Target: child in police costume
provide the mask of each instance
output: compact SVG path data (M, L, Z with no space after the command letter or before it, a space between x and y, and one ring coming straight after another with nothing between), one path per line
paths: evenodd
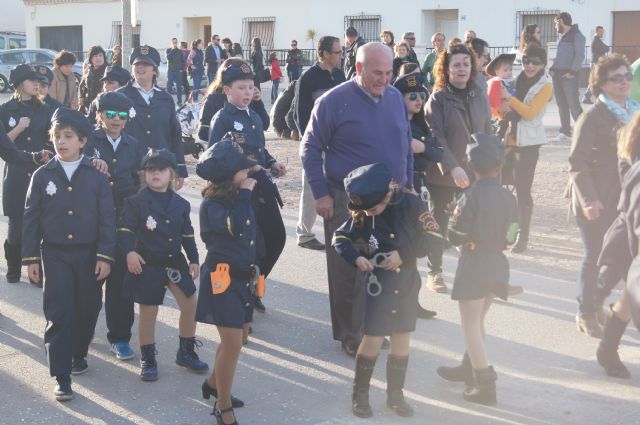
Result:
M50 107L53 112L58 108L63 106L63 104L49 95L49 88L54 77L53 73L47 66L41 65L35 65L34 68L38 75L39 79L39 94L43 102Z
M352 403L353 414L366 419L373 415L369 400L369 383L385 336L390 336L390 353L387 359L387 406L401 416L413 416L413 409L404 399L403 390L408 363L410 335L415 329L417 314L417 298L421 280L417 267L417 258L426 256L433 243L442 243L437 224L427 209L426 205L419 197L399 190L392 182L391 172L382 162L355 169L344 178L344 186L350 201L348 206L353 215L334 234L332 246L345 260L365 273L366 291L364 326L364 336L357 351ZM366 252L360 252L353 247L355 242L369 243Z
M226 66L221 67L219 71L227 101L222 109L216 113L211 122L211 132L209 138L209 147L220 140L228 132L235 132L244 135L244 142L241 146L246 156L256 160L262 168L250 176L258 181L254 196L257 198L256 218L260 232L264 235L265 247L265 255L260 261L260 267L265 276L269 275L284 247L286 240L286 234L279 208L282 204L277 187L266 172L267 168L275 178L286 175L286 167L270 155L265 146L265 140L262 121L259 115L250 108L254 87L254 76L249 65L242 60L230 58L226 62ZM255 309L263 313L265 309L261 300L257 297Z
M39 84L40 76L31 65L24 65L18 66L10 72L9 82L15 91L10 100L0 106L0 119L9 137L19 150L38 152L45 149L53 150L48 133L50 127L53 110L40 99L39 92ZM5 256L7 260L7 281L11 283L19 282L21 274L21 254L23 219L25 198L32 175L40 164L36 162L5 163L3 182L2 199L4 215L8 217L8 232L7 239L4 244Z
M500 174L504 158L504 145L495 135L474 134L471 139L474 144L469 153L476 179L472 186L459 199L449 226L449 239L454 245L462 247L452 291L452 299L458 300L466 349L462 365L453 368L441 367L436 370L440 376L449 381L465 381L467 385L463 395L466 400L493 406L496 402L496 374L492 366L488 366L485 345L485 332L484 321L494 296L507 300L508 293L509 273L509 263L503 252L507 246L515 243L518 228L516 200L512 193L500 185Z
M137 194L126 199L118 223L118 247L126 256L128 272L124 280L125 292L139 307L138 329L141 354L141 365L140 378L144 381L154 381L158 379L155 342L155 324L159 307L163 302L167 288L172 292L180 308L179 333L179 345L175 363L197 373L205 373L209 366L200 360L195 351L197 342L195 338L196 325L195 318L196 300L194 279L199 275L199 259L190 218L190 203L173 191L172 184L175 178L176 157L166 149L154 150L150 149L142 161L142 175L143 189ZM190 263L188 263L181 251L183 247Z
M41 281L40 262L42 258L44 273L44 287L43 308L47 323L44 338L51 376L56 376L57 384L54 393L56 400L63 401L73 398L70 374L82 374L88 370L86 358L102 302L102 296L99 282L107 277L114 259L116 242L114 205L108 180L82 152L91 130L90 123L80 112L61 107L52 116L51 135L57 155L33 174L27 195L24 216L22 256L23 263L28 266L29 278L35 282Z
M105 93L115 91L121 87L125 86L132 78L130 72L118 65L112 65L105 68L104 74L100 81L102 82L102 92ZM90 122L94 124L97 122L97 98L91 102L87 116Z
M135 138L123 131L128 119L132 103L125 95L113 91L100 94L92 103L96 108L99 127L93 131L91 146L85 149L88 154L101 159L108 165L109 180L118 217L121 213L126 198L136 194L140 188L139 175L140 165L146 151ZM134 317L134 304L129 298L124 296L123 284L127 270L126 254L117 248L112 270L105 283L105 309L108 332L107 337L113 352L119 360L131 359L135 354L129 344Z
M215 367L212 374L202 385L203 396L207 399L212 395L217 398L214 413L219 425L236 424L233 408L243 407L244 403L230 394L236 366L243 342L246 338L253 315L254 297L260 272L256 265L259 251L258 227L253 209L252 192L256 185L256 180L247 177L251 168L257 165L256 161L246 157L240 145L233 141L233 136L229 134L204 152L196 168L196 173L209 182L203 191L204 199L200 208L200 221L201 237L207 247L207 256L201 271L197 316L197 321L216 325L221 339L216 355Z

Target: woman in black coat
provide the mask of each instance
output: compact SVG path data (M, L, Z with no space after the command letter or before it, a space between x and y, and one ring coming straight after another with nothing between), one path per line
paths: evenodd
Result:
M89 62L89 67L83 76L79 85L79 91L78 96L79 100L78 104L80 112L87 115L92 102L102 90L102 79L106 67L105 52L101 46L93 46L88 50Z
M251 63L255 76L254 81L254 85L260 90L260 75L264 69L264 59L261 44L261 40L257 37L252 40L252 48L253 50L250 57Z

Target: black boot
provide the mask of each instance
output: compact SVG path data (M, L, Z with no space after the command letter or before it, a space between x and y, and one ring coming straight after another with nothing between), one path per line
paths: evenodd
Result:
M155 342L154 344L143 345L140 347L141 355L140 366L141 364L140 378L144 381L156 381L158 378L158 371L156 359L155 357L157 353L155 346Z
M497 376L493 367L491 366L485 369L473 369L474 382L474 386L466 389L463 394L464 399L472 402L487 405L494 405L497 403L496 392L496 384Z
M465 382L466 386L470 387L474 385L473 375L471 361L466 351L463 356L462 363L458 366L452 367L448 367L442 366L437 368L437 374L444 379L448 381L457 382Z
M408 362L408 356L400 357L389 355L387 359L387 406L396 412L399 416L406 417L411 417L414 413L413 409L405 400L403 393Z
M437 312L430 310L426 309L423 307L418 303L417 312L417 317L423 319L430 319L434 318L437 314Z
M599 364L604 368L607 375L616 378L627 379L631 378L631 374L621 361L618 352L618 348L620 341L628 323L621 320L614 312L609 319L604 329L604 335L597 349L597 359Z
M369 401L369 389L371 377L372 376L377 358L368 358L361 356L356 356L356 365L352 398L352 411L355 416L362 418L369 418L373 416L373 413Z
M522 206L518 205L519 225L519 230L516 241L511 250L511 252L516 253L521 253L527 250L528 246L530 226L532 214L532 206Z
M179 337L179 348L176 355L176 364L185 367L189 370L196 373L206 373L208 369L208 364L200 360L198 355L195 352L195 348L202 346L202 343L194 337Z
M10 245L8 241L9 240L5 240L4 247L5 253L5 257L7 261L7 269L6 278L8 283L17 283L20 281L21 273L21 246L17 245Z

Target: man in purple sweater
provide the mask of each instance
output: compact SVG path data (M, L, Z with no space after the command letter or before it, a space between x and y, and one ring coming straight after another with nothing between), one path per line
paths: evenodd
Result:
M356 61L356 77L330 90L316 101L301 144L301 155L303 166L315 199L317 213L323 218L326 247L331 313L334 339L342 342L343 349L351 356L355 355L362 336L362 325L364 294L364 276L338 255L331 246L331 240L335 230L346 221L350 214L347 206L348 198L344 190L343 179L351 171L361 166L379 162L385 163L391 171L395 182L401 187L412 187L413 160L410 127L402 94L389 84L392 76L392 57L390 49L381 43L369 43L358 49Z

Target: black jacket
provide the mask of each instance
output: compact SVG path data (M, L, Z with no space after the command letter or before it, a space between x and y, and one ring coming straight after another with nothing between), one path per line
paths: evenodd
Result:
M356 73L356 69L355 69L357 50L362 45L366 44L366 41L362 37L358 37L358 38L349 48L346 53L346 56L344 64L344 73L347 80L350 80Z

